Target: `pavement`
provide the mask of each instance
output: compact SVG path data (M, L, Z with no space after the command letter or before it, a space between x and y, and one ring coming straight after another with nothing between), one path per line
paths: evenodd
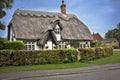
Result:
M120 63L116 64L112 64L99 66L86 67L82 68L68 69L64 69L60 70L62 69L58 70L45 70L31 71L16 72L10 73L6 73L0 74L0 80L18 80L30 78L40 77L53 76L64 75L79 74L87 73L96 72L102 71L115 70L120 69Z

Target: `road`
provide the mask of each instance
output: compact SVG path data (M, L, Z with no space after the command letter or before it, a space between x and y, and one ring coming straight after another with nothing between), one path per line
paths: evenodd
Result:
M120 80L120 63L116 64L106 65L99 66L95 66L82 68L71 69L57 70L48 70L32 71L16 72L12 73L6 73L0 74L0 80Z
M95 72L85 73L73 74L65 75L51 76L45 77L47 76L43 77L39 77L29 78L20 79L23 80L120 80L120 69L117 69L113 70L99 71Z

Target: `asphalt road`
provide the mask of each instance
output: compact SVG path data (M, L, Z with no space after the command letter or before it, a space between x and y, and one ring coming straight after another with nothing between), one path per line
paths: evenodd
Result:
M91 73L87 72L89 73L84 73L74 74L64 75L50 76L46 77L48 76L42 77L27 78L21 79L22 80L120 80L120 69L116 69L114 70L108 70L104 71L90 72Z
M120 63L116 64L106 65L99 66L95 66L82 68L69 69L57 70L47 70L31 71L15 72L11 73L6 73L0 74L0 80L120 80Z

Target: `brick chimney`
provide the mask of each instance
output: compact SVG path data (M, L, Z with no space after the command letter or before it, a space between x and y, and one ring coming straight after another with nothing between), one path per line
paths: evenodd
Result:
M61 9L61 13L65 15L66 15L66 4L64 4L64 0L62 0Z

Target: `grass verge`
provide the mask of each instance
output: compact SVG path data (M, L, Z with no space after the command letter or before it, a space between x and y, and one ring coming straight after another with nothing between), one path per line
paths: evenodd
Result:
M114 51L114 54L112 56L104 58L98 59L94 61L88 61L89 64L101 65L108 64L120 63L120 51Z
M35 65L21 66L12 66L4 67L0 67L0 73L5 73L14 72L25 71L29 71L42 70L47 70L60 69L67 69L74 68L87 67L91 65L89 64L83 63L75 62L77 63L73 63L61 64L53 64L39 65Z
M114 54L112 56L100 59L92 61L84 62L85 63L78 62L74 63L60 64L53 64L39 65L35 65L21 66L12 66L4 67L0 67L0 74L3 73L15 72L24 71L30 71L41 70L45 70L60 69L64 69L77 68L86 67L96 65L112 64L116 63L120 63L120 51L114 51Z

